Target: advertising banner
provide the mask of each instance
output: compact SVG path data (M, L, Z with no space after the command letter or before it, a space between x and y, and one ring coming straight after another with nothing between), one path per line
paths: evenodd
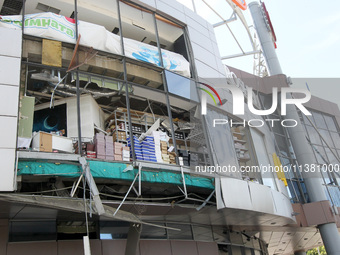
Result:
M48 12L46 13L42 13L25 15L25 34L69 43L75 44L76 40L76 35L75 20L67 17ZM79 21L78 27L79 33L81 36L80 44L84 46L92 47L95 49L115 54L121 54L120 37L108 31L102 26L82 21ZM133 40L124 37L125 54L128 57L143 61L159 66L161 66L157 47ZM190 68L189 63L182 55L172 52L166 50L162 50L163 66L167 69L178 73L185 76L190 76ZM22 29L22 15L14 15L12 16L0 16L0 27L4 27L14 29Z

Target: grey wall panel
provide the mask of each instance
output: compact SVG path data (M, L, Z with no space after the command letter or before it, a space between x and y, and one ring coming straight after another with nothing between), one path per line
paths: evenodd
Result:
M226 178L221 178L221 186L223 197L224 202L227 208L232 208L248 210L253 210L251 198L249 192L248 184L246 181L234 179ZM234 195L237 194L237 196Z
M274 203L270 188L266 186L255 183L249 182L248 185L249 185L250 195L251 197L253 210L267 213L274 214Z
M14 171L15 167L15 161L16 149L14 148L9 149L5 148L0 148L0 167L1 171L0 188L1 191L13 191L14 187L14 183L15 173ZM11 137L8 138L11 139Z
M102 253L102 249L101 240L90 240L91 254L94 255L101 255Z
M20 58L21 56L21 40L22 36L21 34L21 30L15 30L1 27L0 29L0 33L2 38L2 40L0 40L0 55L15 57Z
M172 254L175 255L198 255L198 253L196 243L195 241L188 241L172 240L171 243Z
M82 255L84 254L83 241L81 240L73 240L67 241L69 240L65 241L58 241L58 255ZM99 240L90 240L91 252L91 254L100 255L102 254L101 241Z
M171 250L171 246L170 241L166 240L167 241L151 240L141 240L140 243L140 254L143 255L160 255L158 254L167 255L172 255Z
M198 255L219 255L217 243L211 242L197 242L197 245Z
M125 253L126 240L102 240L102 254L105 255L112 255L113 253L116 255L124 255Z
M35 255L39 254L50 255L57 255L57 242L53 241L49 242L41 242L13 243L9 243L7 247L7 255L23 255L21 254L30 255ZM63 253L63 255L66 255L66 253Z
M8 227L8 220L6 219L1 219L0 222L0 254L6 254L7 247L8 235L9 230Z
M58 255L82 255L84 254L83 241L81 240L68 240L66 241L58 241Z

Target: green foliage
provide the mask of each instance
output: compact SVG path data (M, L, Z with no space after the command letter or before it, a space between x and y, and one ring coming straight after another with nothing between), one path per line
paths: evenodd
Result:
M319 249L319 253L318 253L318 249L316 248L310 249L312 250L307 251L307 255L320 255L318 254L322 255L327 255L326 251L324 246L320 246Z

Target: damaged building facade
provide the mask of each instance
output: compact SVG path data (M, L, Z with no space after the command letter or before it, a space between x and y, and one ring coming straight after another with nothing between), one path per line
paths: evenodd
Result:
M273 88L289 88L289 81L285 75L279 74L262 78L222 64L212 25L191 10L176 1L72 1L54 0L37 1L1 0L0 5L0 117L1 121L0 158L0 253L9 255L22 254L35 254L43 251L47 254L141 254L231 254L242 255L277 254L294 254L324 244L317 226L328 224L340 224L337 206L340 206L337 168L340 151L340 112L336 104L314 97L304 105L313 115L307 117L299 110L297 120L302 127L315 161L309 163L329 168L322 173L323 189L328 200L313 202L307 191L286 126L278 108L268 116L254 115L244 101L245 114L241 117L233 114L233 94L224 86L235 86L259 110L271 109ZM206 112L202 114L203 104Z

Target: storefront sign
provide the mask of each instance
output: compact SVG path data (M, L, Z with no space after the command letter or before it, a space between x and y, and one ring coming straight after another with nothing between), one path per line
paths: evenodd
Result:
M41 13L25 15L24 32L25 34L69 43L76 43L75 21L64 16L55 14L50 12ZM79 21L78 26L79 33L81 36L80 45L91 47L95 49L120 55L121 53L120 37L108 31L105 27L87 22ZM125 56L150 63L159 66L161 65L158 48L151 45L127 38L124 38ZM182 55L166 50L162 49L163 67L187 77L190 77L190 68L189 63ZM12 16L0 16L0 27L15 29L22 29L22 15L14 15Z
M237 6L243 10L246 10L247 9L247 5L245 1L246 0L233 0L231 1L237 5Z

